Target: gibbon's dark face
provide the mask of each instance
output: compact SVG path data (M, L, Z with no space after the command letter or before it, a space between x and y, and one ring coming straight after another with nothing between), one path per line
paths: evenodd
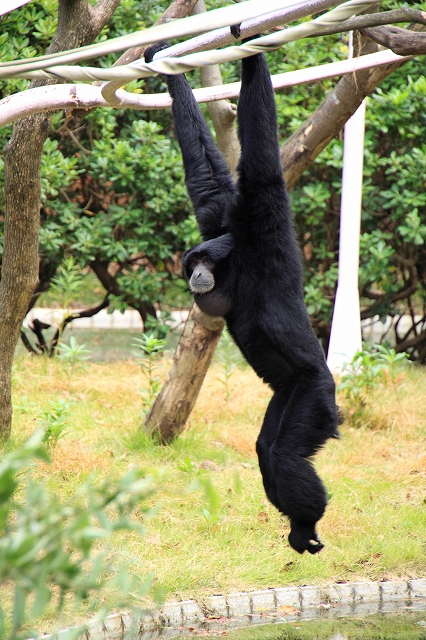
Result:
M206 257L191 260L185 267L191 292L194 294L204 294L212 290L215 285L215 281L213 273L215 264Z

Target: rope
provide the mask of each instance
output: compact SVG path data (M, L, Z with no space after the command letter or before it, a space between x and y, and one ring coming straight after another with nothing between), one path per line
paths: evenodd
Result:
M13 77L15 73L19 73L19 67L23 67L22 71L50 68L55 60L57 65L67 64L98 57L133 47L205 32L239 23L279 9L305 6L311 7L314 14L318 2L314 0L265 0L247 0L240 3L214 10L202 15L196 15L154 26L147 29L99 43L85 46L67 51L48 54L37 58L5 62L0 63L0 78ZM335 0L330 6L339 4L341 0Z
M318 18L280 32L267 35L239 46L232 46L225 49L190 54L178 59L170 58L163 58L147 64L141 61L128 65L105 69L99 69L94 67L64 66L53 66L48 70L22 71L22 67L2 69L0 65L0 78L4 77L27 78L58 78L68 80L72 82L81 81L86 82L120 80L123 85L132 80L153 75L156 73L177 74L201 67L241 59L260 52L265 52L276 49L287 43L314 35L319 35L330 26L335 26L352 16L361 12L374 4L371 0L350 0ZM171 23L152 28L152 30L174 25ZM187 19L174 23L184 23ZM194 18L205 17L201 15Z

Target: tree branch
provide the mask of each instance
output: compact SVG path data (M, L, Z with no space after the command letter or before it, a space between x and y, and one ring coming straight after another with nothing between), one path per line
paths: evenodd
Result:
M196 4L198 0L173 0L169 7L165 10L161 17L155 22L153 26L164 24L168 22L188 16L191 12ZM125 65L140 59L143 55L148 45L140 45L142 46L133 47L129 49L115 62L113 66Z
M422 332L413 338L404 340L396 345L395 350L398 353L406 351L412 347L417 347L421 342L426 341L426 330L423 330Z
M109 20L120 3L121 0L98 0L95 6L89 6L89 11L91 16L91 20L92 28L98 33Z
M388 297L384 294L379 298L379 294L372 294L368 295L364 292L362 296L374 299L379 299L382 303L386 301L387 303L392 304L399 301L412 295L416 292L418 285L418 280L415 276L414 282L406 288L399 291ZM381 311L378 305L373 304L372 306L365 310L361 312L361 318L362 320L370 318L376 315Z
M76 85L56 85L31 89L7 97L0 101L0 127L29 115L50 110L72 109L74 118L80 113L84 116L90 108L113 106L102 96L100 87L91 85L80 84ZM272 82L275 90L332 77L352 74L358 70L386 65L395 62L403 62L409 59L397 57L393 52L386 50L359 58L341 61L284 73L272 76ZM135 109L136 110L163 109L171 106L171 98L168 93L152 94L135 94L120 90L115 94L119 99L119 104L114 104L114 107ZM241 86L240 81L224 85L217 85L195 89L193 94L198 102L209 102L238 97Z
M12 137L5 149L5 179L4 183L5 213L4 249L2 263L2 278L0 284L0 351L2 355L0 366L0 438L7 438L10 432L12 412L11 393L11 371L14 353L21 329L37 280L39 265L38 242L40 219L40 171L42 150L51 126L52 111L30 116L19 121L14 127ZM48 49L48 53L82 46L92 41L98 32L92 23L88 0L59 0L57 29ZM31 86L46 85L45 81L38 81ZM47 84L57 82L50 80Z
M338 135L346 122L355 112L364 98L372 92L387 76L410 58L402 58L394 63L375 68L356 72L350 76L343 77L323 102L301 127L281 146L281 157L284 175L288 188L292 189L302 174L334 137ZM373 47L377 50L377 45L370 40L364 42L362 50L359 54L363 55L370 52ZM426 29L421 25L420 30L424 31Z
M377 43L387 47L399 55L421 55L426 53L426 33L418 33L394 26L389 27L367 28L361 30L362 34Z
M67 325L73 321L82 318L88 318L92 317L98 313L105 308L109 306L109 295L108 293L102 302L96 306L83 311L79 312L72 313L64 318L54 335L51 341L50 345L49 356L51 357L55 354L57 345L60 337L61 337Z
M89 264L91 268L107 292L116 296L121 296L122 292L115 278L110 273L108 270L108 263L97 258ZM125 301L130 306L139 312L139 313L144 324L147 318L148 314L155 318L157 317L155 308L152 304L139 301L131 300L128 296Z
M23 330L21 330L20 335L22 341L28 352L33 354L35 355L39 355L39 354L36 349L32 346L27 336Z

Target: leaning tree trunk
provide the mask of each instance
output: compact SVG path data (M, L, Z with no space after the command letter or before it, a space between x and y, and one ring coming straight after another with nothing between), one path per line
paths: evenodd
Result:
M40 177L41 156L44 144L50 129L52 112L29 116L15 123L12 137L5 149L5 226L0 291L0 439L6 439L10 434L12 414L11 399L11 372L14 353L24 318L38 278L38 242L41 182ZM91 43L111 16L120 0L99 0L95 7L91 7L86 0L60 0L58 11L58 27L49 49L49 53L77 47ZM35 82L31 86L39 86L48 83Z
M281 148L281 157L284 175L288 188L292 189L305 170L340 131L362 102L386 77L406 61L402 61L387 66L359 71L349 76L344 76L336 85L331 93L305 123ZM193 304L188 318L189 328L185 327L182 339L185 343L185 348L178 347L171 369L163 387L146 420L146 428L148 432L159 433L161 439L163 428L165 442L177 436L182 430L194 405L218 341L215 330L208 329L207 324L201 325L197 319L197 307ZM379 50L377 45L361 38L359 56ZM197 384L190 380L190 373L195 370L199 379ZM203 353L200 361L199 344L203 344ZM373 7L369 11L377 10L379 3Z
M205 314L194 304L187 320L175 354L169 375L146 420L146 430L152 435L156 437L164 444L173 440L183 429L186 421L193 408L225 323L222 317L211 317Z

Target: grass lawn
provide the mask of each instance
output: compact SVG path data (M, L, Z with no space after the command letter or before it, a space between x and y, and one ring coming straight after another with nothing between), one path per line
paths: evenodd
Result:
M119 535L109 552L119 558L133 558L133 569L142 576L153 571L167 598L198 598L204 595L287 585L324 584L336 581L372 580L424 577L426 573L426 369L413 367L400 374L396 384L383 384L373 391L363 419L353 426L350 417L341 428L342 439L330 441L316 458L316 466L332 497L318 529L325 548L319 555L297 555L286 542L290 527L265 497L255 451L255 442L271 392L247 366L237 367L229 380L230 399L227 403L223 368L218 362L211 367L184 433L170 446L156 446L143 434L141 389L143 378L136 362L88 363L85 369L71 373L63 362L20 355L16 360L14 371L14 418L12 442L6 448L17 446L36 429L39 412L49 410L49 402L63 399L70 405L69 429L53 451L51 465L40 464L37 471L49 484L50 488L63 496L71 494L90 474L98 479L119 477L134 465L148 470L161 469L158 492L151 502L159 506L158 514L146 522L145 538L133 532ZM338 400L345 411L344 397ZM164 361L164 376L169 363Z

